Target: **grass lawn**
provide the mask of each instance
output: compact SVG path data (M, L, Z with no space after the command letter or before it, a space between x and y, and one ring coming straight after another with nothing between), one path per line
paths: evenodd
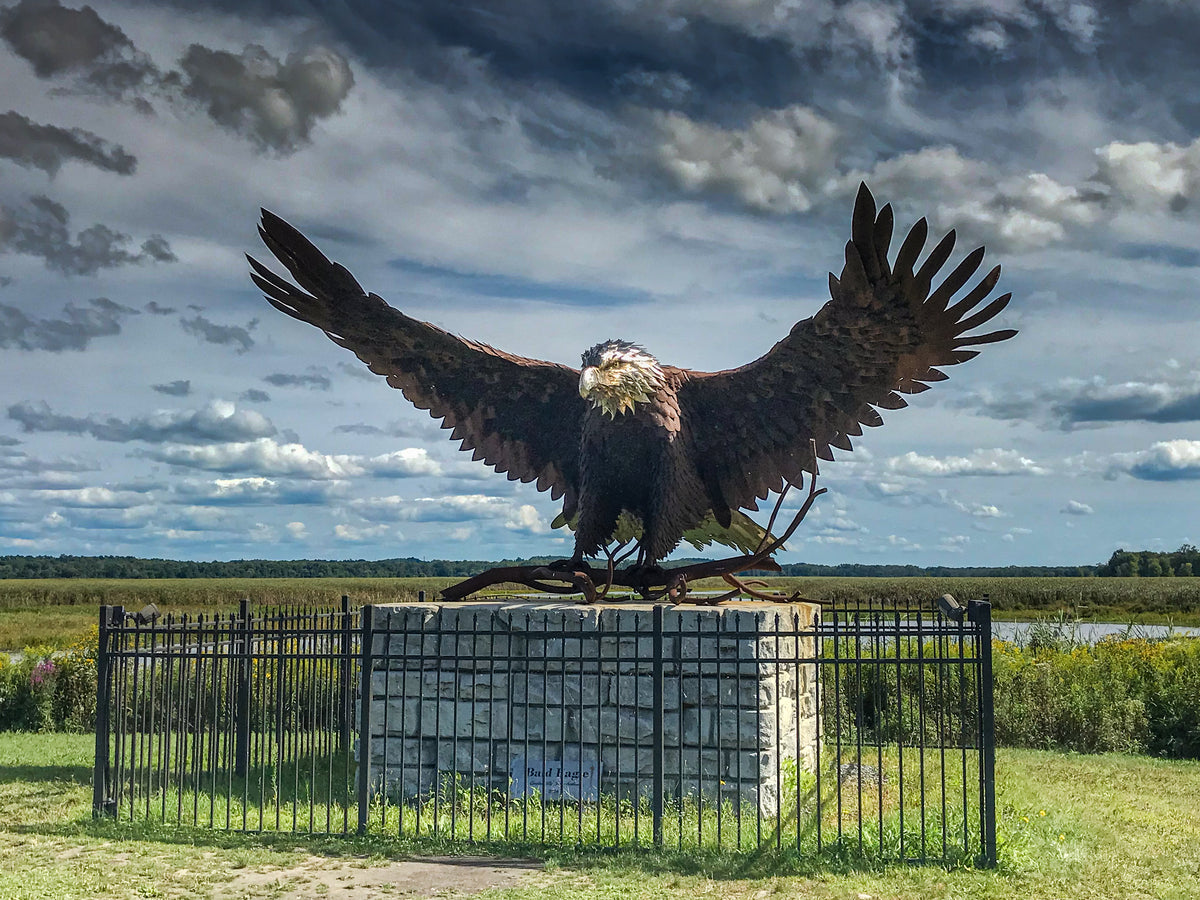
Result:
M804 862L790 862L785 872L771 856L682 857L648 852L611 854L558 851L545 854L530 874L484 891L489 900L541 897L592 898L847 898L851 900L902 898L1075 898L1194 900L1200 896L1200 762L1169 762L1130 756L1079 756L1036 751L1003 750L998 753L1000 866L996 871L889 866L882 869L807 870ZM348 885L373 883L372 892L352 896L401 896L408 888L392 876L398 859L422 853L480 853L479 848L415 847L377 838L362 840L228 834L198 830L168 830L92 821L90 809L91 736L2 733L0 737L0 898L238 897L249 898L347 896ZM451 875L412 896L471 892L484 884Z

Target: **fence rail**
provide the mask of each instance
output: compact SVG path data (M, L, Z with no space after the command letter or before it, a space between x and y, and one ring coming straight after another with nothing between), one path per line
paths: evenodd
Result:
M372 606L252 611L245 601L236 615L137 621L118 606L101 608L94 806L96 814L236 830L391 834L409 838L532 845L653 846L741 851L762 848L922 862L994 864L996 859L990 605L983 601L960 607L949 597L920 610L884 603L825 609L807 620L793 608L730 603L717 609L654 606L548 607L485 604Z

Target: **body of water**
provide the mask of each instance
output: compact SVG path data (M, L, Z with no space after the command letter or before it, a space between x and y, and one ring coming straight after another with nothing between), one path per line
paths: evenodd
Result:
M1131 625L1124 623L1065 622L1060 626L1031 622L992 621L993 636L1006 640L1018 642L1027 638L1030 630L1036 626L1055 627L1065 637L1085 643L1095 643L1111 636L1135 638L1160 639L1175 636L1200 637L1200 628L1156 625Z

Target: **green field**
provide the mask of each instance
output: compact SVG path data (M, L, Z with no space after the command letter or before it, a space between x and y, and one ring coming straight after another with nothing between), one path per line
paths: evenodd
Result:
M619 852L519 851L538 860L517 884L486 892L487 900L531 900L541 897L685 900L699 896L733 900L775 900L981 898L988 900L1058 900L1063 897L1114 900L1192 900L1200 894L1200 764L1121 755L1088 756L1001 748L997 756L1000 864L997 870L879 865L777 856L772 853L682 854L644 850ZM371 893L360 890L352 896L408 896L408 886L391 877L398 860L489 851L480 845L412 843L379 836L357 839L241 834L91 820L89 783L92 745L89 735L0 734L0 898L19 900L210 896L246 898L344 896L351 885L374 884ZM465 889L450 871L442 885L418 896L447 895ZM499 846L491 853L516 853L519 849Z
M136 612L152 602L164 613L192 615L235 612L241 599L248 598L257 606L297 605L302 606L337 606L342 595L350 595L353 605L414 600L422 589L430 595L456 579L330 579L0 579L0 650L16 650L29 646L67 647L96 627L100 605L120 605Z
M342 595L349 595L353 605L411 600L423 589L431 599L439 589L459 580L451 578L300 578L288 579L0 579L0 649L13 650L32 645L67 646L86 634L97 621L97 609L101 604L122 605L133 611L153 602L165 613L225 613L235 610L240 599L249 598L255 605L336 605ZM764 579L768 585L816 601L853 602L876 598L929 602L946 592L962 601L989 598L999 618L1033 618L1061 613L1084 620L1191 625L1200 624L1200 578L865 578L817 577ZM722 582L698 583L698 589L720 589Z

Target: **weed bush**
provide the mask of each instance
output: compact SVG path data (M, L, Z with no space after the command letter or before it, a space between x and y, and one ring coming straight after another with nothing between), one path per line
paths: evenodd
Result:
M1042 645L1021 646L1005 641L994 641L995 710L997 742L1003 745L1088 752L1137 752L1172 758L1200 758L1200 640L1183 638L1165 641L1109 640L1090 646L1061 647Z
M1081 644L1049 628L1032 632L1029 640L1021 644L993 641L995 732L998 745L1095 753L1112 752L1144 753L1167 758L1200 758L1200 640L1185 637L1168 640L1110 639L1094 645ZM828 645L824 672L823 723L826 738L873 743L965 742L970 747L977 740L970 669L952 665L937 673L932 666L909 663L896 667L894 647L877 655L867 652L862 663L848 661L830 665ZM938 647L929 643L923 654L926 659L938 656ZM846 646L838 653L843 660L852 657L855 647ZM911 642L903 657L912 661L918 654ZM942 651L952 658L959 652L956 645Z
M93 633L64 651L46 647L29 647L15 662L6 654L0 654L0 730L87 732L93 730L96 699L96 636L94 628Z

